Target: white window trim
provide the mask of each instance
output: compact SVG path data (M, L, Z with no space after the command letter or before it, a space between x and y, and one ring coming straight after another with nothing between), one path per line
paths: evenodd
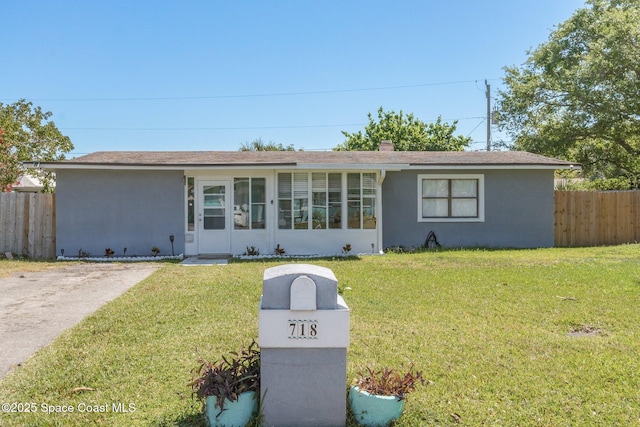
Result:
M420 222L438 223L465 222L484 222L485 214L484 176L484 174L419 174L417 178L417 221ZM474 218L422 218L422 179L478 179L478 216Z
M279 174L284 173L308 173L308 209L313 209L313 202L312 179L313 173L323 173L327 174L327 181L329 174L341 174L341 217L342 219L340 228L325 228L321 229L307 228L280 228L278 222L278 217L276 219L276 229L280 232L290 232L300 233L306 231L311 231L315 233L358 232L374 230L381 230L381 207L380 203L382 195L382 188L379 182L380 176L380 172L369 170L343 170L325 169L321 170L315 169L303 170L274 170L275 209L278 216L279 203L280 200L278 192L279 180ZM373 228L363 228L364 221L362 217L362 210L361 208L360 228L348 228L348 174L355 173L360 174L361 179L359 200L362 205L363 198L369 197L375 199L374 209L376 220L376 226ZM374 174L375 189L375 193L372 197L368 196L363 196L363 182L362 175L367 173ZM328 208L329 201L328 196L326 203ZM292 209L293 207L293 197L292 200Z
M268 203L267 198L268 178L265 176L240 175L231 177L232 207L236 207L235 192L235 184L237 179L249 179L249 191L248 195L249 199L248 206L248 222L249 226L246 228L235 228L235 218L232 218L232 231L237 232L245 232L249 231L256 232L264 231L268 228L270 223L267 220L267 211ZM253 203L252 202L252 184L254 179L265 179L265 199L264 203L254 203L257 205L263 205L263 221L265 225L263 228L254 228L252 224ZM233 210L234 214L235 216L235 210Z

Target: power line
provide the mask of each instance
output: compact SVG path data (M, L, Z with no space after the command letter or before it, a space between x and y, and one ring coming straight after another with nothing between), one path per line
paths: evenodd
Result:
M40 98L32 99L32 101L43 102L41 101L52 102L121 102L144 101L163 101L186 100L201 100L220 99L243 98L278 97L291 96L314 95L344 93L405 89L425 87L464 84L477 82L477 80L463 80L459 81L427 83L408 85L389 86L360 88L308 91L288 92L276 92L260 94L256 93L252 94L209 95L201 96L154 97L134 97L112 98ZM497 79L488 79L491 80L499 80Z
M124 128L120 127L60 127L60 130L69 131L69 130L82 131L207 131L230 130L250 130L273 129L294 129L317 128L346 127L365 126L369 123L351 123L349 124L318 124L304 125L250 126L226 127L174 127L176 128L160 127L156 128L152 127L128 127ZM441 119L446 122L453 121L467 120L485 119L477 115L476 117L469 117L453 119ZM436 122L435 119L430 122Z
M469 144L470 146L481 145L483 146L481 148L473 149L476 151L486 151L486 141L471 141ZM307 148L301 147L306 151L331 151L336 147L325 147ZM92 152L73 152L65 153L71 157L74 157L82 155L90 154ZM512 144L514 141L503 141L508 144ZM234 151L236 150L231 150Z
M480 126L480 125L484 123L486 119L483 117L474 117L477 119L483 119L466 135L469 136Z
M192 128L186 127L164 128L119 128L89 127L61 127L60 130L105 131L206 131L229 130L250 130L273 129L293 129L340 127L363 126L367 124L363 123L357 123L355 124L335 124L313 125L263 126L226 127L204 127Z

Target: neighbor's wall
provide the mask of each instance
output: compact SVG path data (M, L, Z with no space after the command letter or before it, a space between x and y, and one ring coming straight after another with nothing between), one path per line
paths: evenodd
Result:
M182 171L138 171L106 170L91 171L71 170L57 170L56 212L57 256L63 248L66 256L77 256L79 249L95 256L104 256L106 247L113 249L116 256L122 256L123 248L127 247L127 255L150 256L152 246L158 247L161 255L171 255L170 234L175 235L174 246L176 255L184 251L184 188Z
M471 170L422 170L418 171L388 172L383 185L383 248L394 246L416 247L423 245L429 231L434 231L440 244L445 247L506 247L521 248L552 247L554 243L554 190L553 186L554 170L495 170L491 171ZM485 222L418 222L418 174L484 174L485 200Z

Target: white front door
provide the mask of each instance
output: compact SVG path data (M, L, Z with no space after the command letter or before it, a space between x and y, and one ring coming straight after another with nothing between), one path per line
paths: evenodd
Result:
M231 223L229 181L200 181L198 185L199 208L198 217L198 242L200 254L226 254L230 253L230 231Z

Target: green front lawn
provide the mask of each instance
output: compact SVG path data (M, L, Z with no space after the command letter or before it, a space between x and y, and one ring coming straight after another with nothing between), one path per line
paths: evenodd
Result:
M351 313L351 345L348 351L348 379L366 366L408 367L412 363L425 372L428 384L409 396L405 413L396 426L453 425L553 426L566 425L637 425L640 421L640 244L598 248L521 250L466 250L366 257L359 259L309 261L333 269ZM0 426L117 425L126 426L203 425L199 403L192 401L187 385L197 361L196 349L209 359L239 348L257 337L258 308L263 270L279 262L237 262L224 266L187 267L169 264L67 332L0 382L0 402L37 410L33 413L0 413ZM49 408L55 411L73 408L74 413L43 413ZM0 277L6 264L0 262Z

